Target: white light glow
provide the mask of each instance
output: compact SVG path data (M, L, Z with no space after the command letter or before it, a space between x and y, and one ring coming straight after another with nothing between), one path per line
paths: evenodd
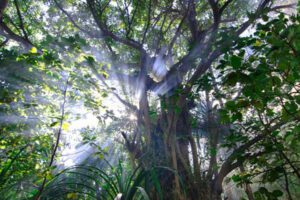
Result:
M134 114L130 114L129 117L130 120L133 121L137 120L137 118Z

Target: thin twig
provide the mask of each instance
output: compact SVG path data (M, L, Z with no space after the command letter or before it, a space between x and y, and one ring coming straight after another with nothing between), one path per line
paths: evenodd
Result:
M284 176L285 180L285 188L288 195L289 200L293 200L292 196L289 189L289 182L287 174L285 169L283 169Z
M55 143L48 167L50 168L53 165L57 151L60 141L62 132L62 128L64 120L65 112L65 106L67 99L67 93L69 80L69 76L67 79L63 93L63 102L61 106L61 110L60 125L57 134L56 142ZM43 180L42 184L35 198L35 200L39 200L45 187L47 181L47 177L45 176Z

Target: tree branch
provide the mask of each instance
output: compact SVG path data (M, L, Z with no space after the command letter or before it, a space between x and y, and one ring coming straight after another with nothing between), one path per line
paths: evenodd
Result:
M222 14L225 9L226 9L233 0L227 0L219 10L220 16Z
M25 38L22 37L16 34L2 21L0 21L0 35L1 35L7 38L7 39L11 39L16 41L20 43L28 50L32 47L34 46L30 41Z
M56 1L58 0L54 0L54 2L59 10L67 16L67 17L70 21L76 28L89 36L93 38L101 38L101 35L99 34L95 34L91 32L90 32L78 25L70 14Z
M139 111L138 110L138 108L132 104L131 104L120 97L117 93L112 91L111 93L124 105L127 106L127 107L135 112ZM89 65L95 75L98 79L99 80L108 88L109 88L109 87L105 81L104 82L103 78L98 72L95 68L95 67Z
M198 66L196 70L188 82L189 84L190 85L186 87L185 90L186 93L189 92L192 87L194 82L203 74L205 73L210 66L219 56L223 54L220 49L222 49L222 47L218 47L208 58L203 60ZM255 13L256 18L254 19L250 19L242 24L239 29L237 29L235 35L234 33L233 37L237 37L241 34L251 25L254 20L258 18L265 7L271 0L265 0L257 9ZM206 45L208 48L208 45L213 45L211 42ZM233 43L236 41L234 40L231 42ZM230 0L226 2L230 2L227 5L231 2ZM212 1L214 0L209 0ZM225 45L227 44L222 44Z
M220 18L218 5L216 1L214 0L208 0L208 2L212 10L214 19L214 23L215 25L219 23Z
M179 35L184 22L187 16L187 12L183 17L178 26L176 30L175 34L172 39L168 48L168 56L171 56L172 49Z
M140 43L144 44L147 33L151 22L151 14L152 4L152 0L149 1L148 10L148 17L146 26L145 30L143 34L142 42Z
M24 28L22 19L18 5L17 3L16 5L17 11L20 21L20 25L22 30L23 30L25 38L14 33L3 21L3 14L5 9L6 9L8 2L7 0L4 0L0 2L0 35L4 36L7 40L10 39L14 40L22 44L26 49L29 49L34 46L28 38Z
M4 11L6 8L8 4L8 0L1 0L0 3L0 20L1 22L3 17Z
M189 26L192 36L193 40L197 40L197 39L199 35L198 23L196 19L196 13L195 2L196 1L192 0L190 2L189 0L188 8L187 12L188 16L187 18Z
M292 3L292 4L281 5L279 6L275 6L270 9L270 11L276 11L281 9L290 8L294 8L298 5L296 3Z
M53 165L57 151L59 145L62 132L62 128L64 120L65 114L65 106L67 99L67 93L69 80L69 76L67 79L63 93L63 102L61 106L61 112L59 129L58 129L56 141L54 145L54 148L51 155L50 161L48 167L50 167ZM40 187L38 192L34 199L37 200L39 200L45 187L47 180L47 176L45 176L42 183L41 187Z
M14 0L15 8L16 6L17 13L20 23L20 27L26 40L27 40L29 41L27 32L25 31L23 19L21 13L17 0Z
M87 0L87 3L90 10L96 23L101 31L103 32L101 33L103 37L108 37L120 43L133 48L141 52L141 53L145 53L145 51L140 43L132 39L126 39L118 36L109 30L107 29L106 25L102 23L99 16L94 4L95 4L94 0Z

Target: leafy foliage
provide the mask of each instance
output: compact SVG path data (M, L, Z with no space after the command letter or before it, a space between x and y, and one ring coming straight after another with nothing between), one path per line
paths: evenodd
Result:
M117 198L122 199L141 199L146 200L150 199L148 193L153 187L157 192L161 191L159 182L157 182L156 171L154 168L146 171L140 168L137 168L131 172L124 169L122 163L119 163L116 168L111 166L108 172L92 166L76 166L66 169L61 172L50 182L46 188L42 199L77 199L86 196L92 199L113 199Z
M0 189L3 199L103 199L220 199L222 191L227 196L225 178L229 177L239 187L244 187L244 193L232 199L246 196L250 199L298 199L299 181L300 112L300 68L300 16L295 13L290 16L283 14L280 10L291 8L294 4L280 5L281 1L269 0L248 1L244 0L171 1L144 0L92 0L80 1L66 0L36 1L0 1ZM84 164L66 168L67 163L61 161L64 152L76 139L80 140L75 148L86 148L86 155L79 161ZM128 162L107 167L103 167L103 161L109 157L113 159L125 158ZM96 118L97 128L84 126L85 112ZM99 141L107 139L115 144L102 147Z

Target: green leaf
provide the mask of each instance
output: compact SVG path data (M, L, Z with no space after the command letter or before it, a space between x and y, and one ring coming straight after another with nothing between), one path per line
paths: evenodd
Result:
M242 59L243 60L241 57L234 55L230 58L230 60L232 67L236 69L241 67L242 63Z
M232 121L233 122L237 120L240 121L242 121L243 116L241 112L237 112L233 114L231 119Z
M267 15L263 15L262 18L264 22L265 20L265 22L269 20L269 17Z
M226 105L226 107L230 110L235 110L236 106L235 101L227 101L225 105Z
M230 72L232 73L228 74L225 80L224 84L228 85L229 86L235 86L238 81L239 78L238 73L234 72Z
M230 178L236 183L237 183L241 181L242 179L240 175L234 175Z
M84 57L89 65L92 66L94 65L95 61L95 59L91 56L84 56Z
M283 196L284 193L282 191L278 190L274 190L272 193L275 197L279 197Z
M50 126L51 127L57 126L59 123L58 121L51 123Z
M210 148L210 155L212 156L216 156L217 154L217 149L215 148Z
M137 187L137 188L141 194L143 198L143 200L150 200L150 198L144 188L141 187Z
M101 71L101 73L106 80L109 76L107 72L105 71Z

